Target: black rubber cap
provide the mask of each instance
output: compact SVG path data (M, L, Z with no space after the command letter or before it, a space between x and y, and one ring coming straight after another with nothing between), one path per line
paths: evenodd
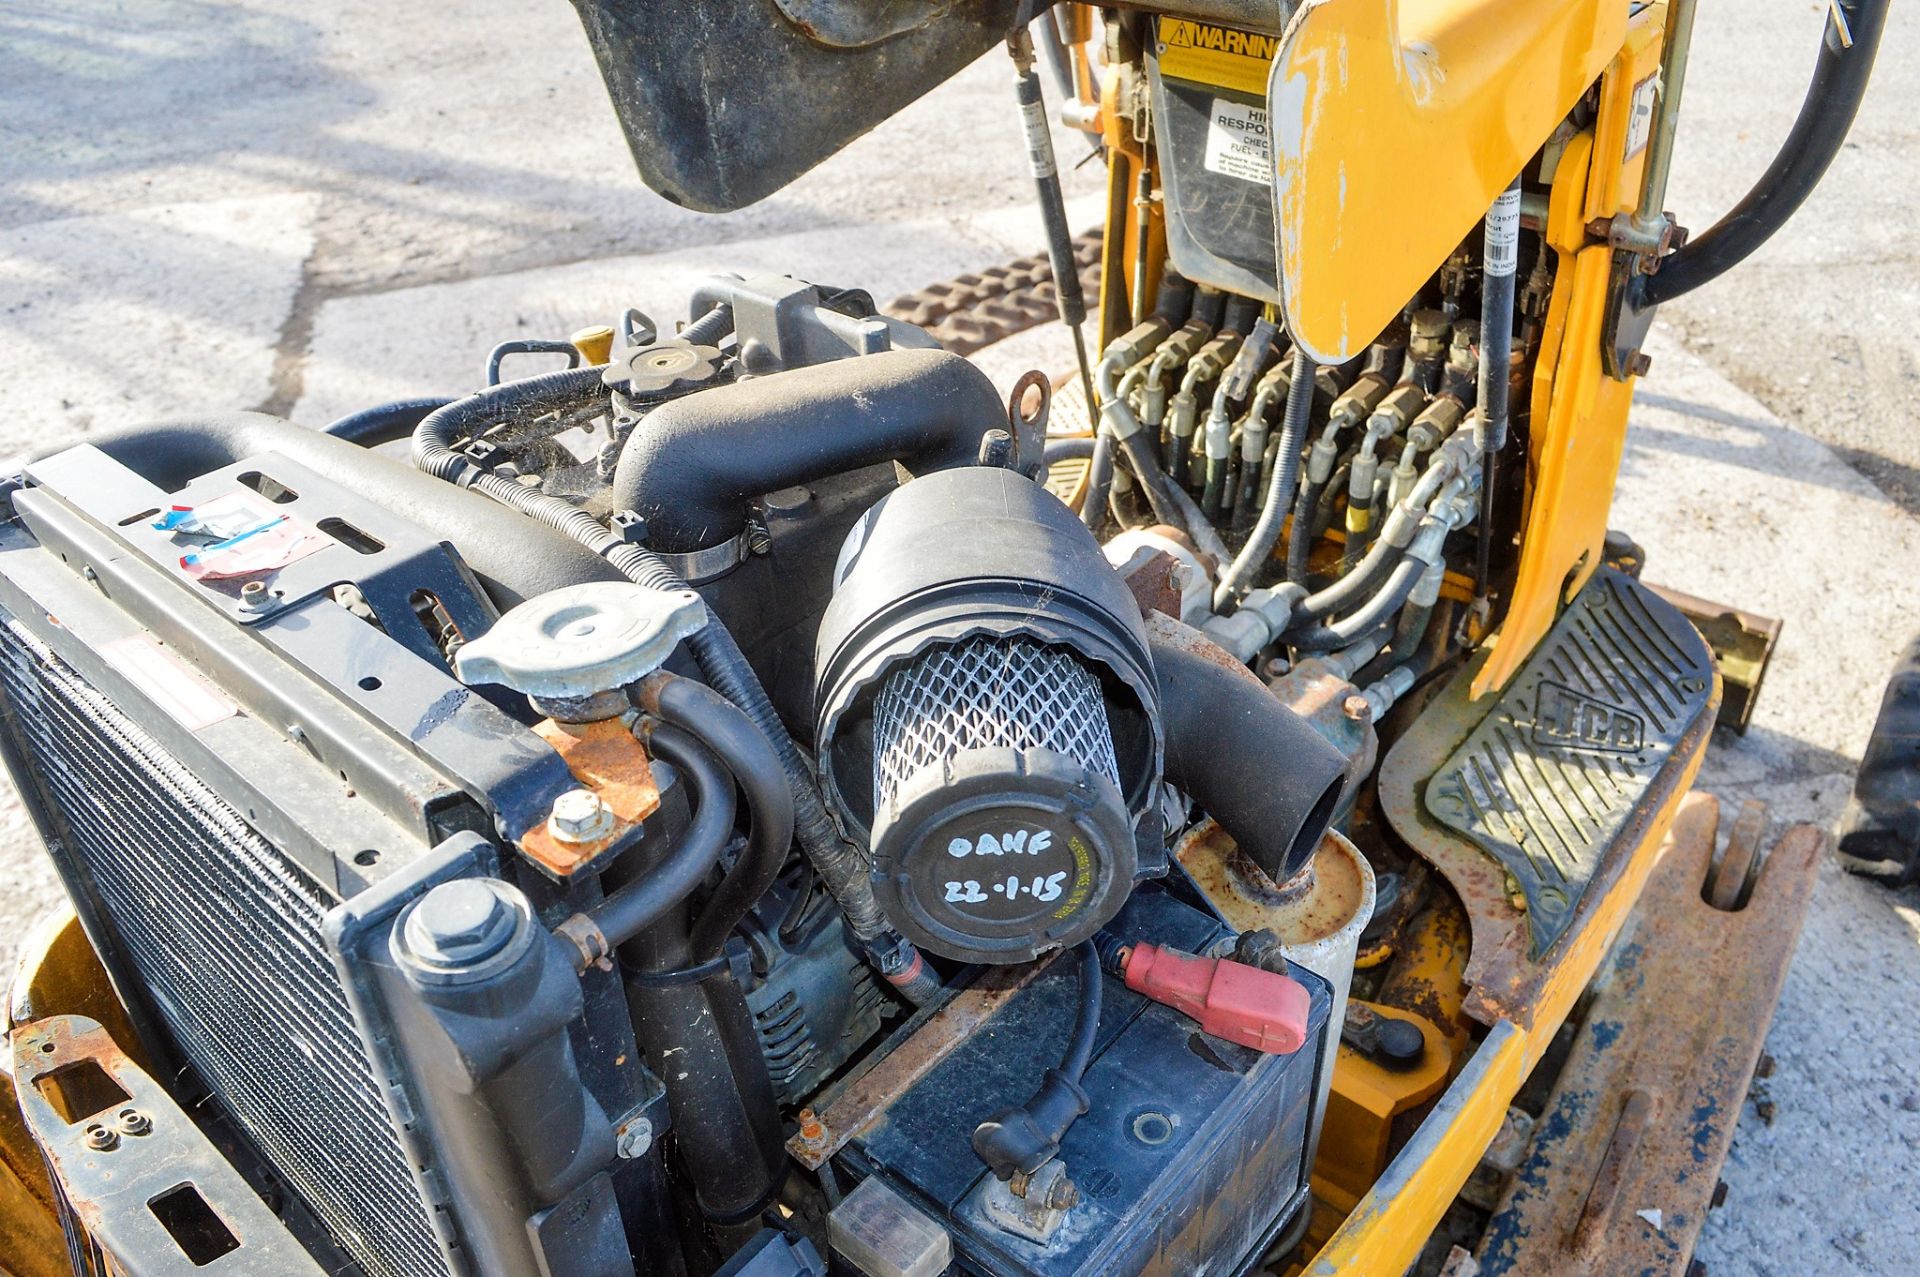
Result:
M1137 857L1126 802L1115 783L1063 754L1043 749L994 748L961 751L944 765L930 765L907 779L876 819L873 834L875 892L888 918L914 943L937 954L970 963L1017 964L1091 936L1120 909L1133 886Z

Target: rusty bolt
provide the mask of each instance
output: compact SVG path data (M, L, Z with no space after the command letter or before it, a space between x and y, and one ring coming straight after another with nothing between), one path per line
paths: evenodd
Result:
M272 600L267 587L262 581L249 581L242 586L240 593L240 601L242 608L248 611L260 611L265 609Z
M627 1123L616 1132L616 1154L623 1159L634 1159L642 1156L650 1149L653 1142L654 1130L651 1121L643 1115Z
M1651 357L1644 350L1634 353L1628 362L1627 371L1631 376L1642 377L1647 375L1651 367Z
M1079 1198L1077 1187L1070 1178L1060 1175L1049 1187L1044 1206L1057 1210L1068 1210L1078 1204Z
M1357 722L1365 722L1371 717L1371 705L1365 695L1356 693L1346 696L1341 703L1341 709L1347 719Z
M560 795L554 802L550 813L549 830L557 840L568 843L591 843L605 838L613 832L615 819L612 811L592 789L576 788Z
M1760 1099L1755 1102L1755 1113L1767 1126L1771 1126L1775 1118L1777 1111L1775 1103L1770 1099Z
M88 1127L85 1133L85 1142L87 1147L95 1151L109 1151L118 1145L120 1138L119 1133L112 1128L96 1123Z
M1729 1192L1729 1188L1725 1180L1717 1180L1710 1201L1710 1209L1717 1209L1724 1205Z
M1758 1058L1754 1071L1754 1077L1762 1079L1771 1077L1775 1071L1776 1061L1770 1054L1763 1052Z
M800 1139L808 1143L817 1143L824 1139L827 1131L812 1108L802 1108L798 1114Z
M117 1127L120 1132L129 1136L144 1136L152 1131L152 1123L150 1117L137 1108L127 1108L120 1111L117 1117Z

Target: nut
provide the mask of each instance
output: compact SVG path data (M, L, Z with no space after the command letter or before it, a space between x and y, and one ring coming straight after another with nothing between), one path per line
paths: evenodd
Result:
M120 1111L117 1117L117 1126L120 1132L129 1136L144 1136L152 1131L152 1122L149 1116L137 1108L127 1108Z
M97 1123L88 1127L85 1133L85 1142L88 1148L97 1151L107 1151L117 1147L120 1137L118 1131Z
M242 586L240 593L240 603L243 609L256 612L263 610L271 604L272 598L267 586L262 581L249 581Z
M615 824L615 817L610 807L592 789L576 788L560 795L552 806L548 827L551 834L561 842L579 844L598 842L612 834Z

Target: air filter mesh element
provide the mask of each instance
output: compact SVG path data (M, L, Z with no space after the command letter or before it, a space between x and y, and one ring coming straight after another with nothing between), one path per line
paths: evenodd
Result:
M1065 755L1119 785L1118 766L1101 686L1091 672L1069 652L1028 639L979 637L931 649L889 675L874 705L874 792L882 810L905 781L925 767L945 761L964 750L999 747L1027 750L1043 748Z
M306 870L266 840L137 724L10 617L0 612L0 677L10 709L5 722L66 825L54 854L68 861L68 878L86 882L133 970L122 973L148 992L182 1056L371 1277L432 1277L448 1271L403 1147L399 1144L321 931L332 897Z

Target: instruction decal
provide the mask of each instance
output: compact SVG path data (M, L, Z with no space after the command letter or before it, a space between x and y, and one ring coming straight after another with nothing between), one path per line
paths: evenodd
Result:
M1263 187L1269 186L1273 177L1268 111L1261 107L1246 105L1215 97L1212 103L1204 160L1204 167L1212 172L1256 183Z

